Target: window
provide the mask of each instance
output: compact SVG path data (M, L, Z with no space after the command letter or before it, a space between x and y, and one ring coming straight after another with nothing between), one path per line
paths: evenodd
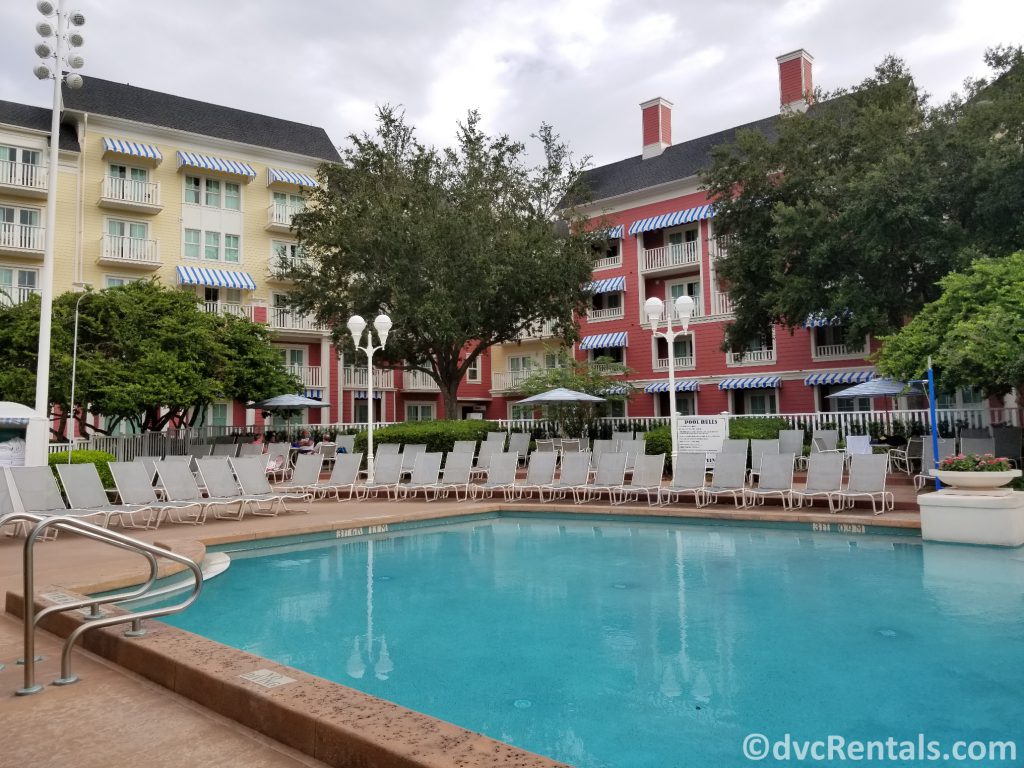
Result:
M597 412L600 417L623 418L626 416L626 411L625 402L620 400L610 401L598 405Z
M225 189L224 208L231 210L240 210L240 185L236 183L225 183Z
M281 192L273 192L273 202L275 206L283 206L292 208L294 213L305 207L305 196L296 194L289 194Z
M278 348L277 351L281 358L284 365L301 367L305 365L305 349L300 347L290 347L288 348Z
M13 247L35 250L41 250L45 247L39 228L40 223L40 213L39 209L21 208L10 206L0 206L0 242Z
M228 426L228 403L213 403L210 407L210 426L224 427Z
M424 421L433 420L434 416L434 406L431 404L420 404L408 403L406 406L406 421Z
M776 413L776 394L775 390L760 389L750 389L744 391L744 396L746 400L746 408L745 412L752 415L764 415Z
M220 180L194 176L185 176L185 203L229 210L241 210L241 188L238 183L224 182Z
M115 164L109 165L109 177L117 179L130 179L131 181L144 182L148 181L148 170L144 168L131 167Z
M185 181L185 202L191 204L199 205L201 198L201 191L202 181L199 177L186 176Z
M113 238L128 238L134 240L143 240L148 239L148 224L143 222L136 222L114 219L109 219L107 228L109 235Z
M188 259L198 259L200 255L200 246L201 234L200 230L190 229L185 229L184 234L184 257Z
M274 240L272 243L272 250L273 262L278 269L287 269L291 267L294 260L304 258L301 249L297 243L284 241Z
M527 373L532 369L534 360L529 356L517 356L508 358L508 370L511 372L522 372Z
M592 362L598 361L599 358L606 358L600 362L606 363L610 362L617 363L624 363L624 348L620 347L609 347L609 348L589 350L589 360Z
M669 294L670 302L673 303L679 296L686 295L698 300L700 295L700 281L683 281L669 284Z
M549 352L544 354L544 367L547 369L554 369L559 367L559 358L557 354Z
M221 185L220 181L209 179L205 179L205 205L209 207L221 207Z
M220 260L221 236L219 232L208 232L205 232L205 241L204 256L206 260Z
M202 288L204 300L207 304L216 303L241 304L241 289L236 289L220 288L208 286Z
M535 409L533 406L527 405L509 404L509 418L513 420L524 419L528 420L534 418Z
M40 176L35 169L39 166L41 158L41 151L10 146L0 145L0 183L24 186L42 186Z
M238 263L240 259L239 250L239 244L240 238L236 235L225 235L224 242L224 262Z
M134 282L139 278L131 278L109 275L104 275L104 288L113 288L122 287Z
M481 381L480 368L480 362L479 357L472 361L466 371L466 378L468 382L477 383Z
M36 291L38 274L35 270L10 267L0 267L0 305L16 304L26 300Z

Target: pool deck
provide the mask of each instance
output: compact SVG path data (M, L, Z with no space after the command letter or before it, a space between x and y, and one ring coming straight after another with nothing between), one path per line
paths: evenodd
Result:
M0 616L0 663L7 665L0 673L0 719L7 724L3 753L17 765L86 767L144 763L150 767L190 765L245 766L286 766L349 765L342 757L322 763L87 651L75 650L73 667L83 680L66 688L49 685L39 694L19 698L12 694L21 684L22 668L13 662L21 655L21 622L7 613ZM866 526L916 530L920 525L912 486L896 484L897 509L882 516L873 515L869 507L835 515L820 507L792 511L773 506L737 510L729 503L700 509L690 506L649 507L645 504L612 507L606 502L583 505L529 501L508 503L500 499L467 502L410 500L404 501L316 502L305 506L309 513L289 513L274 517L247 517L241 521L209 519L204 526L166 525L155 531L127 532L193 556L201 556L205 545L332 530L357 528L491 511L553 512L780 523L791 522L832 526L826 530L857 534ZM51 585L83 593L137 583L144 574L144 561L136 555L64 534L57 540L36 546L37 595ZM21 592L21 539L2 537L0 541L0 591ZM60 640L46 632L38 632L37 644L44 659L38 666L38 681L45 684L57 676ZM490 754L489 740L479 737L480 744L465 745L467 761L450 762L429 760L423 764L482 765L527 764ZM352 699L345 707L359 707L362 700Z

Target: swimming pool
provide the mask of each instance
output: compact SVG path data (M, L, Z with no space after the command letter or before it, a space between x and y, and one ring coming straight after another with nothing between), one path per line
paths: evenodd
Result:
M314 541L232 554L232 568L206 585L200 602L168 623L578 766L748 766L741 750L744 736L755 732L778 738L917 739L1024 740L1024 552L928 544L909 536L820 534L804 530L585 519L496 518L352 539Z

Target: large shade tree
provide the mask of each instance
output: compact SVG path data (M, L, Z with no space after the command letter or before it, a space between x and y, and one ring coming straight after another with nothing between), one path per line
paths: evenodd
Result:
M112 417L112 426L124 418L141 430L160 430L169 425L193 425L202 420L209 404L218 400L256 400L300 389L271 345L267 329L246 319L203 312L194 293L165 288L154 281L142 281L85 295L68 292L57 297L53 305L50 398L63 416L57 434L64 436L70 407L74 309L81 298L74 412L84 434L93 429L87 420L88 412ZM17 305L0 307L0 399L31 403L34 397L38 336L39 299L35 297Z
M573 312L585 310L596 244L602 233L587 230L574 208L561 209L561 200L582 200L579 177L583 168L548 125L537 133L539 166L528 163L525 145L504 135L487 136L475 111L459 127L456 146L441 150L421 144L399 110L381 108L376 134L353 135L340 163L324 166L308 210L295 217L295 228L306 259L291 267L293 303L333 329L336 343L348 344L346 321L354 313L370 319L384 311L394 320L384 355L394 366L423 372L440 386L447 419L456 417L456 392L468 368L491 346L513 340L549 321L567 341L575 335Z

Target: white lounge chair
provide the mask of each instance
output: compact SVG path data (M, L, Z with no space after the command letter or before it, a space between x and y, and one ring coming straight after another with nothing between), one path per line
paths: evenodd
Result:
M455 501L464 501L468 499L470 491L470 480L472 468L473 457L472 453L461 453L449 452L446 457L440 480L433 487L433 497L426 495L427 501L436 500L440 498L446 498L451 493L455 493ZM458 496L461 489L463 493L461 500Z
M512 492L512 497L516 499L522 499L527 491L536 491L539 500L542 496L542 489L549 486L553 483L557 460L556 453L542 453L534 452L529 459L526 478L520 483L515 483Z
M710 484L703 489L701 494L702 502L699 506L705 506L713 502L717 503L721 495L728 494L732 496L736 507L740 507L742 503L742 494L746 486L746 453L728 453L722 452L717 454Z
M814 453L808 457L808 468L805 485L801 490L794 490L793 496L797 506L803 507L805 500L808 506L812 506L815 498L821 497L827 501L834 494L841 490L843 480L845 457L837 452Z
M190 504L198 504L200 510L198 514L185 517L179 514L176 519L172 514L170 518L176 522L194 524L203 524L210 509L214 507L230 506L236 503L241 503L238 497L223 498L204 495L198 484L189 463L165 460L156 464L157 472L168 500L186 502ZM197 461L225 461L225 458L211 459L201 459Z
M441 463L444 455L439 452L421 452L416 455L409 482L399 483L395 489L395 497L407 498L411 495L415 496L417 492L422 491L426 500L428 492L436 488L441 470Z
M192 509L197 516L201 511L202 505L201 501L186 502L161 499L153 483L156 473L155 463L149 464L139 461L130 462L111 462L107 465L112 474L121 503L144 507L150 511L143 527L157 529L164 518L172 513L179 514L185 510Z
M246 505L249 499L243 495L229 463L222 457L210 457L197 459L198 470L208 493L224 502L218 506L222 509L214 511L214 517L218 519L228 518L238 520L243 519ZM236 499L239 506L232 512L229 508L231 499Z
M779 435L779 453L790 453L794 454L797 468L806 468L806 460L803 454L804 431L800 429L795 429L791 430L780 430Z
M300 490L288 491L290 490L278 491L271 486L257 457L229 458L229 462L241 489L242 494L247 497L247 506L254 515L274 516L283 511L298 511L309 512L305 509L289 509L286 504L290 500L300 500L307 501L312 499L312 493ZM263 508L262 504L268 504L267 509Z
M93 510L107 512L107 526L114 517L125 528L145 528L146 524L138 525L135 519L136 514L142 515L144 520L149 518L144 513L152 514L151 507L144 505L112 503L104 488L95 464L58 464L56 468L69 505L76 510Z
M873 513L878 515L894 508L894 498L893 493L885 490L888 466L888 457L884 455L859 455L852 458L849 477L846 488L829 496L830 511L835 512L852 507L857 498L867 497L871 500Z
M935 455L930 435L924 435L923 440L920 473L913 477L915 489L920 491L928 482L933 482L935 478L927 472L936 467ZM938 462L955 454L955 441L951 439L938 439L939 449Z
M509 434L508 445L508 452L515 452L519 455L521 463L525 463L528 459L531 436L529 432L514 432Z
M69 508L62 495L52 471L48 466L21 466L8 468L14 485L14 490L17 494L25 511L46 516L68 515L80 518L96 518L96 523L106 528L111 514L107 510L89 509L80 510Z
M518 462L518 454L512 453L496 453L491 455L491 461L486 480L482 483L470 487L473 498L486 497L492 497L496 491L501 490L508 501L513 488Z
M544 501L544 492L549 491L551 499L558 498L564 499L571 492L575 501L582 489L586 487L590 472L591 455L587 453L566 454L560 465L559 478L538 488L538 501ZM535 453L534 456L545 456L549 454Z
M372 482L368 481L357 488L358 495L365 500L371 492L378 498L381 491L385 491L389 498L396 492L397 486L401 479L402 457L399 453L389 453L378 457L374 462L374 477Z
M341 491L347 488L349 492L347 499L351 500L355 497L357 479L360 471L363 459L363 453L338 454L329 479L324 481L319 481L307 487L314 497L326 498L332 492L336 500L341 500Z
M751 456L751 467L749 473L749 480L752 484L759 474L761 469L762 459L764 455L777 455L780 451L780 441L777 439L753 439L750 444Z
M686 452L677 455L677 464L674 469L672 478L668 486L661 489L659 496L659 503L664 504L681 501L683 494L692 493L694 497L694 504L699 506L706 483L706 471L707 458L705 452Z
M292 471L291 476L287 481L272 486L273 490L277 492L293 491L304 492L310 492L309 489L319 483L324 461L324 455L320 453L310 453L297 456L295 465Z
M753 506L757 504L763 504L768 496L779 496L782 501L783 508L787 509L793 507L793 488L794 456L790 453L778 453L774 454L764 453L762 457L757 487L748 488L743 491L743 500L744 506Z
M636 457L631 477L628 483L622 484L611 493L611 504L621 504L631 501L639 501L640 495L645 494L649 507L659 503L662 479L664 473L665 453L657 455L641 455Z
M611 499L613 492L624 484L628 453L605 453L598 462L596 475L593 481L581 487L574 495L574 500L577 504L584 503L605 494Z

